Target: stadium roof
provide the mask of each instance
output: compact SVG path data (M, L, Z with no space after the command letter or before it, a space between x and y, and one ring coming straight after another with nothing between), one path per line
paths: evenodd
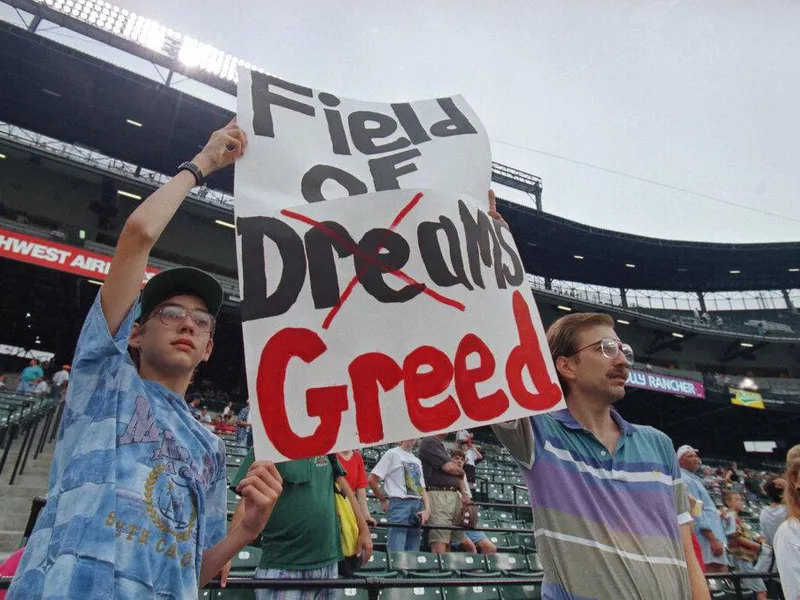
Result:
M206 141L207 133L225 124L233 114L217 106L15 26L0 21L0 120L56 138L74 143L158 172L170 173L185 159L194 155ZM800 243L740 244L715 244L662 240L595 228L514 203L501 201L500 208L511 225L528 273L555 279L627 289L690 291L734 291L800 288ZM232 191L232 170L213 175L208 185ZM144 59L148 52L131 43L112 40L118 48L126 45ZM163 66L167 59L152 52L150 57ZM80 32L94 36L88 25ZM33 3L15 1L10 4L29 6ZM99 29L97 37L110 41ZM208 74L197 78L208 82ZM220 87L231 87L227 80Z

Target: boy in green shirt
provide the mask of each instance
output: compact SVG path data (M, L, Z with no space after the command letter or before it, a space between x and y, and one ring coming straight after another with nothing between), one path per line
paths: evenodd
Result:
M372 552L372 542L368 526L351 489L344 478L345 472L336 456L319 456L280 463L276 466L283 479L283 491L262 534L263 553L255 578L272 579L334 579L338 577L338 562L342 557L339 527L334 500L334 481L341 487L350 502L359 525L359 540L358 553L366 563ZM329 600L333 590L264 590L256 590L256 600ZM235 487L246 474L250 464L254 461L254 454L251 448L230 486ZM244 512L241 501L233 516L231 527L235 527ZM229 562L222 572L223 586L230 568Z

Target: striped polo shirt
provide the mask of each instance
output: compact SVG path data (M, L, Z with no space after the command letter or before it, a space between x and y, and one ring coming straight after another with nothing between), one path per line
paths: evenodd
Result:
M534 519L534 534L544 573L543 599L673 600L691 597L688 570L681 539L680 525L691 522L687 497L672 443L668 436L651 427L629 424L615 410L610 412L622 431L613 455L590 431L583 428L566 408L511 424L494 426L496 434L518 462L529 491Z

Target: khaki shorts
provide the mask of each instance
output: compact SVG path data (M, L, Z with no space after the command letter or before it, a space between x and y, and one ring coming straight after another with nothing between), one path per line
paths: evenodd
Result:
M461 497L459 492L455 491L428 491L431 513L428 525L445 525L450 526L454 525L455 520L461 507ZM437 543L442 543L449 544L455 542L461 542L464 538L464 531L429 529L428 534L430 544Z

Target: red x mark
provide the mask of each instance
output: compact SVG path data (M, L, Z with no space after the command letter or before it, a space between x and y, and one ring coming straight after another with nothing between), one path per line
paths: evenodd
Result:
M378 246L373 255L368 254L350 242L322 223L304 215L285 209L280 212L285 216L305 223L321 231L330 238L371 264L411 285L416 285L420 283L399 269L394 269L377 258L386 240L385 238ZM332 307L322 324L322 329L327 329L335 316L348 298L357 284L362 273L358 273L348 284L342 293L336 305ZM436 292L423 284L422 292L441 303L461 311L465 311L465 306L461 303ZM394 230L423 197L423 193L417 193L414 197L396 216L389 227L390 232Z

